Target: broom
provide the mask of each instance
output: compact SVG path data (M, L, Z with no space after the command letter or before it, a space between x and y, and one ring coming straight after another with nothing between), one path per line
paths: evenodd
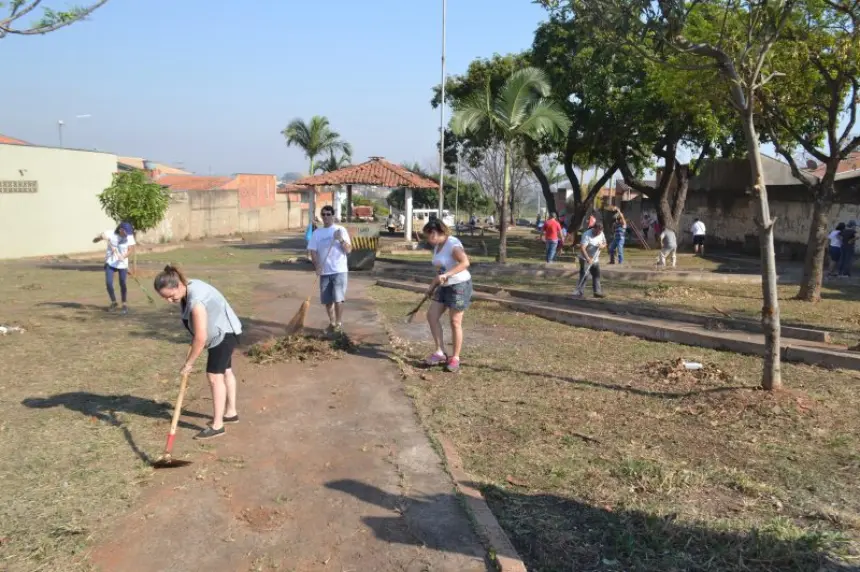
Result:
M187 373L182 375L179 393L176 402L168 435L167 441L163 455L151 463L152 467L157 469L168 468L176 468L185 466L191 463L191 461L175 459L172 456L172 450L178 424L181 413L183 400L187 387L189 375Z
M430 289L426 291L423 297L417 306L407 314L406 319L406 323L412 323L415 317L420 309L433 294L438 286L433 285Z
M135 275L136 267L136 261L134 267L134 271L129 273L135 282L147 298L150 304L154 304L155 300L143 286ZM118 260L120 259L119 252L111 246L110 247L112 251Z
M316 274L313 286L305 301L303 301L299 309L287 325L285 329L287 336L295 335L304 328L305 321L310 305L310 298L318 283L320 278L320 273L314 273ZM333 238L331 243L326 252L326 254L321 263L321 269L324 269L326 263L329 255L336 241Z

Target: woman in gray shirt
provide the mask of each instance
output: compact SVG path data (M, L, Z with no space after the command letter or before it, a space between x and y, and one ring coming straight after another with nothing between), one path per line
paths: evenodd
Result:
M198 280L188 280L178 268L169 265L154 279L154 287L161 297L172 303L180 305L182 321L193 337L181 374L190 373L196 360L205 348L209 351L206 370L213 399L213 419L211 425L196 435L194 439L208 439L225 434L224 423L236 423L239 419L236 407L236 379L232 369L232 354L238 343L242 331L239 319L223 295L208 283Z

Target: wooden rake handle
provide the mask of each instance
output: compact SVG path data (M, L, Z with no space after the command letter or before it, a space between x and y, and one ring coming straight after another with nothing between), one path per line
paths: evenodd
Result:
M183 374L182 376L179 393L177 398L165 449L165 455L169 455L172 449L178 424L181 414L182 406L188 383L189 374Z

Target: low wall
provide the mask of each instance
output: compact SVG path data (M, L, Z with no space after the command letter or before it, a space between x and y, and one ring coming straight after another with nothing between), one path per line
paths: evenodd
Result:
M207 191L175 191L171 193L169 208L164 220L154 229L142 234L139 238L142 242L167 242L246 233L270 232L301 227L302 214L300 204L291 204L286 194L277 194L274 205L249 208L240 208L240 194L238 190L209 190Z
M740 192L728 192L714 193L690 192L688 196L684 213L680 223L679 241L683 244L692 243L692 236L689 230L695 218L700 218L707 226L707 244L753 255L759 255L759 239L755 219L757 211L757 198ZM771 214L776 220L774 231L774 241L777 256L784 259L803 260L806 252L812 213L812 204L806 199L806 195L787 188L769 188L769 203ZM829 231L839 222L847 222L852 219L860 221L860 198L854 193L847 193L842 202L838 202L831 207L829 213Z

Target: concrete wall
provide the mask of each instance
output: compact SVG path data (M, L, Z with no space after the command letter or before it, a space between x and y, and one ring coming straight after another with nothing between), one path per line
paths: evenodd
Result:
M242 209L239 189L234 190L172 191L169 209L164 220L154 229L137 238L143 242L154 243L194 239L243 233L268 232L290 229L296 229L302 226L302 212L300 204L290 204L287 194L273 194L273 205Z
M104 244L94 244L91 239L102 231L113 228L115 224L103 212L96 196L112 183L112 176L117 168L117 157L113 154L34 146L0 144L0 259L104 250ZM37 185L37 192L3 192L10 182L34 181Z
M707 244L731 250L755 255L759 253L758 231L754 219L757 208L757 199L743 192L689 192L678 239L685 244L693 242L689 230L695 218L700 218L707 227ZM769 203L772 216L777 219L774 231L774 239L777 256L785 259L802 260L805 255L812 214L812 205L799 189L772 187L769 191ZM829 215L831 227L840 222L846 222L852 219L860 221L860 198L849 192L844 195L843 202L832 205Z

